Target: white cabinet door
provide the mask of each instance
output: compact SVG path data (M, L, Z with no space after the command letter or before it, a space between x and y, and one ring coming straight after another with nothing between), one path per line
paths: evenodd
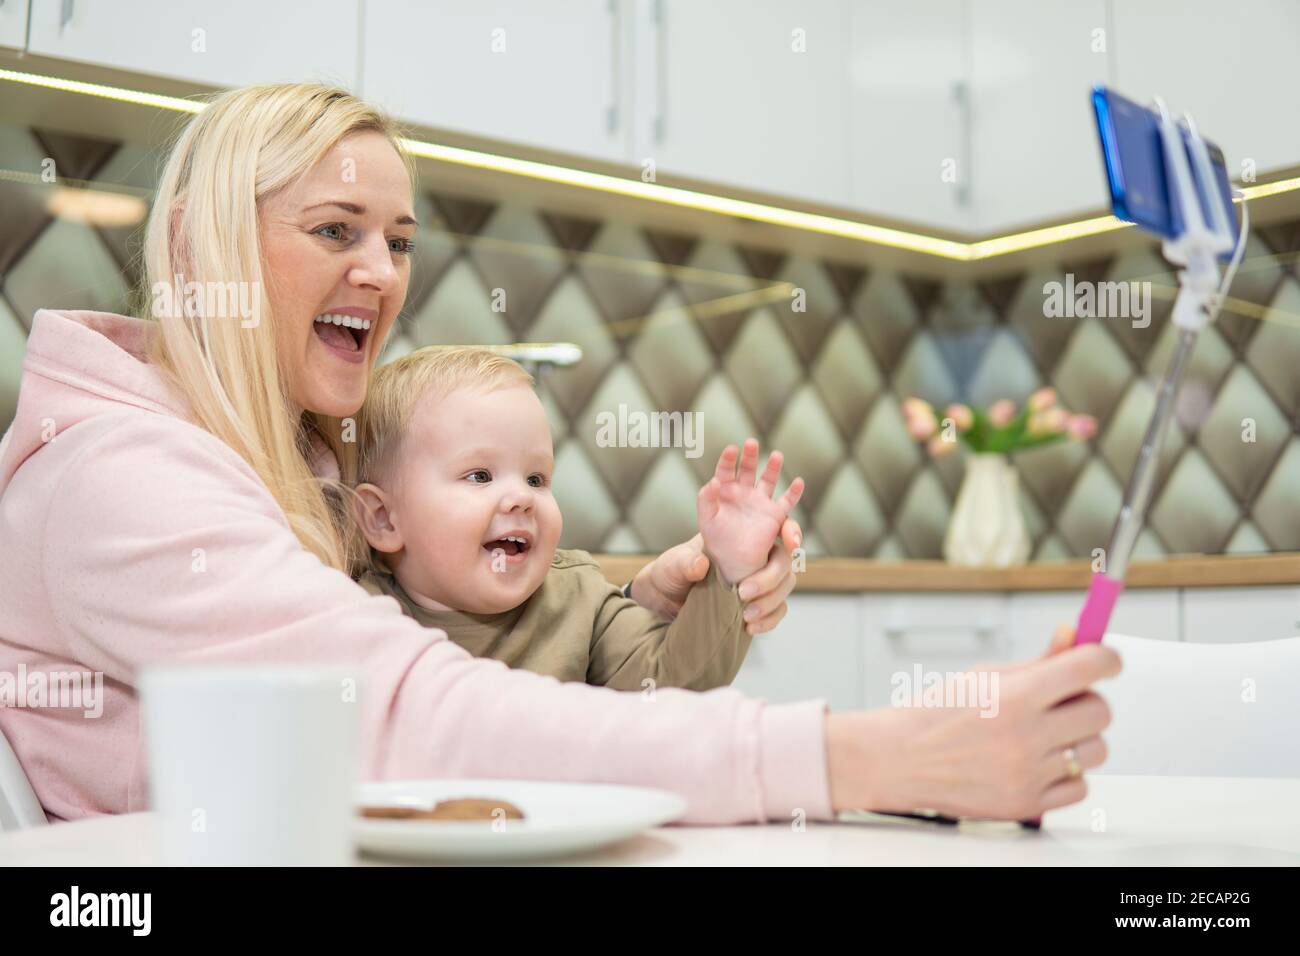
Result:
M970 231L970 114L963 104L968 70L967 0L935 0L921 4L908 0L877 0L850 4L849 103L851 205L866 213L959 231Z
M804 0L798 4L776 0L651 0L638 6L638 101L646 120L638 123L635 156L638 163L653 159L657 174L678 174L716 183L842 206L848 205L847 9L844 0Z
M1185 640L1200 643L1234 643L1267 641L1300 635L1300 586L1261 587L1189 588L1183 591L1183 609Z
M624 48L630 28L630 0L549 0L533 3L504 0L366 0L363 95L400 117L426 125L611 161L628 162L630 83Z
M1300 58L1295 54L1300 35L1300 4L1290 0L1248 0L1230 5L1214 0L1147 0L1114 4L1114 22L1118 34L1116 84L1123 94L1143 103L1160 94L1172 110L1191 112L1203 135L1220 145L1226 154L1230 177L1240 178L1243 160L1252 160L1260 172L1300 163L1300 124L1292 119L1290 106L1300 85Z
M1106 30L1106 0L1072 0L1068 3L1045 3L1040 0L999 0L995 3L974 3L971 9L971 80L975 110L973 164L975 228L981 233L999 233L1015 226L1071 216L1106 207L1108 196L1091 103L1092 86L1108 82L1108 65L1116 44L1125 50L1127 42L1122 30L1118 40ZM1122 10L1140 4L1116 4Z
M1086 595L1081 591L1019 592L1010 595L1010 626L1013 658L1019 660L1039 656L1046 651L1056 627L1062 624L1075 625ZM1110 620L1108 631L1143 638L1178 641L1181 635L1180 595L1177 589L1130 589L1122 593Z
M91 0L31 0L30 52L181 79L224 88L263 82L320 80L353 88L357 80L359 0L316 0L309 6L296 3L268 3L263 0Z
M0 4L0 47L21 49L25 43L26 37L29 0L3 0Z
M854 594L796 594L789 599L789 614L774 632L757 636L733 685L748 695L779 703L824 698L835 709L856 709L862 706L860 674L861 597Z
M1006 615L1006 597L1002 594L956 594L900 593L867 595L864 600L863 643L863 671L864 705L868 708L890 706L892 694L896 688L923 690L932 673L964 672L974 665L1008 659L1010 646Z

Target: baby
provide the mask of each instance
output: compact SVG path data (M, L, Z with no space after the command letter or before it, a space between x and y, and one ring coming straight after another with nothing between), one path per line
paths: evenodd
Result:
M697 495L697 517L710 566L706 578L695 586L672 623L641 607L605 579L594 559L583 551L557 549L563 521L551 488L554 460L550 429L530 375L516 363L481 347L422 348L377 370L362 413L361 473L356 488L355 517L370 550L370 569L360 580L369 592L394 596L406 613L426 626L440 628L470 653L559 678L628 690L642 690L644 682L700 690L730 684L750 646L735 585L763 566L786 517L802 495L802 478L774 501L782 455L774 451L756 482L758 446L751 438L741 453L732 445L721 453L714 476Z

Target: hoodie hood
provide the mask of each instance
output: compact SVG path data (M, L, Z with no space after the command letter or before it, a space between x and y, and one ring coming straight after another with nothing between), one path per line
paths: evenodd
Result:
M150 342L160 331L153 321L94 310L40 310L35 313L24 360L22 382L15 417L0 446L0 496L20 466L59 434L93 417L120 411L129 406L188 420L187 403L147 359Z

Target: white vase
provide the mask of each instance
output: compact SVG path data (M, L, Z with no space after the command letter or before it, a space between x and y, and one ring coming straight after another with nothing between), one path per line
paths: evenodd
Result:
M1023 564L1028 557L1031 545L1019 506L1018 495L1018 473L1003 454L983 453L967 457L966 471L945 536L944 555L948 562L960 565L991 567L1005 567Z

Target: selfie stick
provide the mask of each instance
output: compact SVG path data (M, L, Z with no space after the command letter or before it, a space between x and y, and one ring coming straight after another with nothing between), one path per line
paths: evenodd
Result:
M1121 590L1134 545L1143 524L1155 479L1158 452L1174 413L1176 395L1199 330L1215 318L1244 251L1249 219L1244 202L1242 206L1243 220L1233 257L1221 283L1216 258L1233 246L1231 227L1221 201L1208 150L1190 115L1184 114L1188 137L1187 149L1179 125L1171 118L1161 98L1154 99L1158 112L1170 206L1182 219L1182 234L1163 242L1164 257L1179 267L1180 286L1171 317L1179 332L1175 351L1159 388L1156 405L1146 431L1108 546L1103 555L1103 569L1094 573L1076 629L1075 644L1100 643Z

